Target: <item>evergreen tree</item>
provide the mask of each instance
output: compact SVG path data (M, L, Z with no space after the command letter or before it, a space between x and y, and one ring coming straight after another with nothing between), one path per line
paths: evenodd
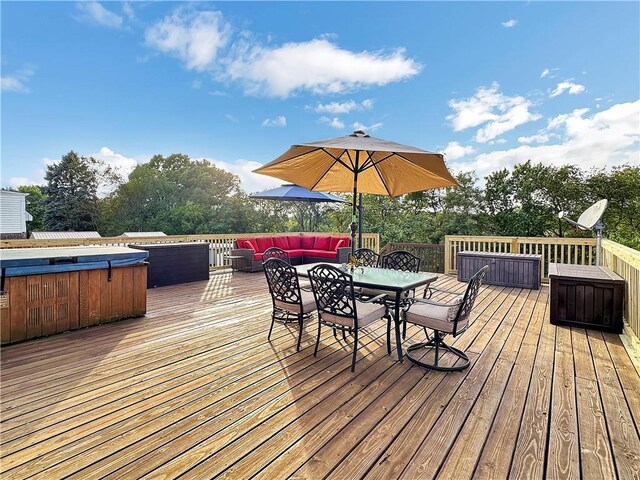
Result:
M44 222L47 229L54 231L79 231L96 230L98 210L98 202L97 193L98 185L97 162L92 158L80 157L75 151L71 151L62 157L60 162L48 166L45 178L47 184L44 189L46 196L44 214Z

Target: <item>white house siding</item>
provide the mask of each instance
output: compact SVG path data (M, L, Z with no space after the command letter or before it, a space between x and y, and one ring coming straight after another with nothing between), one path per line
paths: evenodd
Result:
M26 194L17 192L7 191L0 191L0 235L6 238L19 236L23 238L26 237L26 222L27 218L26 207Z

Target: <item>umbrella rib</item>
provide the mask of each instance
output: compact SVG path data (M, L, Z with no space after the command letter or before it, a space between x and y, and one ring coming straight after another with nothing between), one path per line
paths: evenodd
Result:
M361 171L363 171L376 166L378 164L390 158L394 155L398 155L397 153L393 152L392 153L381 159L377 161L373 160L371 160L371 164L362 169ZM363 165L366 165L368 161L367 159L367 162ZM409 160L405 158L405 160L409 161Z
M320 182L336 163L339 163L349 170L353 171L353 169L350 169L348 165L347 165L337 157L336 157L325 149L324 148L320 149L323 151L329 156L334 159L334 161L323 173L313 185L309 190L313 190Z
M393 196L390 190L382 173L379 169L376 162L375 164L374 162L373 166L378 174L378 175L381 180L384 187L390 197L394 197Z

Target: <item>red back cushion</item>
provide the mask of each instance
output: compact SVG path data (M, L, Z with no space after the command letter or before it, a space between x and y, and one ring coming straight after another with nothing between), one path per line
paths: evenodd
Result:
M339 240L335 246L332 250L333 251L337 251L337 249L341 247L345 247L346 246L345 242L346 243L344 239L339 239Z
M290 249L292 250L301 249L301 238L298 234L294 236L288 236L287 239L288 244Z
M331 237L324 236L320 236L315 238L315 240L313 248L316 250L330 250Z
M284 250L288 250L289 248L288 241L286 236L283 236L279 237L274 237L273 240L274 246L280 248Z
M299 238L301 238L301 242L300 247L303 249L314 249L314 245L315 239L317 237L311 236L303 236Z
M257 250L257 252L263 252L269 248L274 246L274 242L272 237L258 237L253 240L256 242Z

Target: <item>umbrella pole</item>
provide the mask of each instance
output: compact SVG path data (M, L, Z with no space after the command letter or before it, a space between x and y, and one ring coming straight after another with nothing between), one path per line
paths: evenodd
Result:
M355 156L354 180L353 187L352 212L352 221L350 226L351 230L351 254L355 256L355 243L356 231L359 225L356 223L357 213L357 185L359 165L359 151L356 149Z
M358 216L358 248L362 248L363 223L363 194L359 192L358 197L359 195Z

